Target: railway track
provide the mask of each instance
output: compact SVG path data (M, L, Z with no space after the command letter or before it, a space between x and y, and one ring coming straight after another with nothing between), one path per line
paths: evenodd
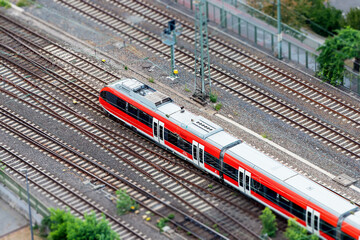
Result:
M74 54L68 52L64 54L73 56L65 61L63 52L61 59L65 62L59 63L60 59L55 54L51 57L53 61L48 61L50 51L42 49L36 50L34 44L26 43L26 38L19 39L21 36L13 36L14 31L8 35L9 40L4 39L4 44L0 45L8 54L1 55L4 66L0 72L9 78L18 80L13 82L2 78L3 81L7 83L9 89L1 89L2 92L18 98L14 92L25 94L31 98L36 95L38 91L47 92L46 88L56 89L72 99L78 99L91 110L100 112L97 103L97 94L98 90L92 87L87 83L83 82L65 68L69 68L69 61L74 63ZM195 212L202 217L206 218L214 225L218 226L219 229L227 233L230 238L238 238L231 232L240 230L235 228L231 229L226 229L231 226L240 227L249 233L250 239L257 238L257 234L252 233L249 229L236 219L237 216L232 216L231 213L223 211L229 204L241 208L241 203L238 196L233 197L231 202L226 198L204 188L197 187L200 193L195 192L183 183L182 187L187 189L187 194L181 198L189 198L189 192L193 194L190 197L205 206L205 210L199 211L186 201L181 201L188 207L193 209L190 213ZM132 163L131 167L140 172L154 181L158 178L158 182L171 178L175 179L176 184L183 182L190 186L198 186L187 179L175 174L175 170L180 170L178 165L172 173L168 168L168 164L161 166L160 159L152 162L148 160L146 163L154 169L161 167L162 172L168 171L168 175L164 176L149 176L150 169L142 170L134 165L133 161L127 160L120 156L126 151L122 149L119 154L119 146L111 146L110 141L102 138L98 145L104 147L115 156L125 162ZM73 123L83 122L87 124L87 128L93 129L96 123L88 123L89 120L80 115L73 121L56 114L52 109L55 104L52 98L52 94L48 93L45 97L36 96L42 100L38 102L32 107L41 106L46 109L47 114L67 122L70 125L96 142L99 132L91 133L84 129L76 127ZM64 115L74 114L75 111L58 101L58 111L62 112L67 111ZM178 226L195 222L198 226L202 223L189 216L184 216L184 223L173 223ZM22 72L26 72L26 74L30 74L37 80L37 85L33 84L24 77ZM223 209L217 208L213 202L219 202L224 201ZM215 231L203 225L201 227L211 234L216 235ZM146 161L138 153L136 157L142 160L137 163L140 166ZM55 49L58 47L54 44L47 44L45 49ZM16 49L27 48L20 51L16 52L14 46L10 47L5 43L11 43L16 45ZM193 174L201 175L198 171L193 169ZM167 191L174 196L178 194L175 192ZM209 201L207 195L211 195L213 200ZM42 102L48 102L46 108ZM235 232L244 237L244 233ZM174 185L174 182L169 182L169 186ZM212 219L220 219L223 218L220 222ZM125 154L135 154L130 151ZM78 71L80 70L76 68L71 71ZM200 236L196 234L196 229L193 236ZM25 83L26 87L19 86ZM193 176L187 173L186 177ZM188 226L182 227L189 230ZM79 58L77 64L81 64ZM122 134L117 134L117 138ZM226 193L230 196L231 192ZM1 31L5 32L3 27ZM44 56L41 56L40 50ZM83 61L87 64L90 62ZM86 75L84 78L89 79ZM43 78L51 78L46 80ZM205 216L202 212L206 212ZM104 133L99 134L104 136ZM12 58L15 54L17 56ZM85 73L80 71L83 75ZM80 96L86 96L81 98Z
M104 211L98 204L87 197L45 170L43 169L35 163L26 159L18 153L9 148L4 143L0 143L0 157L2 160L2 164L5 168L5 171L21 181L25 181L25 176L22 170L26 169L29 173L28 177L29 185L35 188L48 198L51 198L58 206L70 209L73 214L78 217L82 217L86 213L94 212L97 218L101 218L103 213L111 225L113 230L119 234L124 239L149 239L148 237L122 220Z
M338 117L342 118L355 127L360 129L360 108L345 102L319 88L284 71L273 65L272 65L257 57L252 55L244 50L229 44L218 38L210 35L209 38L210 53L218 58L222 59L242 70L248 71L255 76L257 76L270 83L286 91L296 95L300 100L309 101L316 105L330 114L334 114ZM193 45L194 33L194 29L193 25L166 12L161 10L145 1L133 0L130 5L128 1L122 0L105 0L112 5L141 17L154 25L161 27L167 27L168 21L174 19L182 25L182 34L178 37Z
M278 98L250 83L225 70L218 66L212 65L210 72L213 84L227 90L236 96L291 125L305 132L333 148L343 153L350 158L360 160L360 141L358 137L353 135L313 116ZM211 52L221 58L226 59L235 66L240 66L253 74L279 85L283 89L290 91L299 96L299 98L317 105L322 109L338 116L351 123L356 128L360 127L359 118L359 108L344 102L337 98L285 73L266 63L263 63L259 60L232 46L227 46L225 51L225 45L220 45L220 40L215 38L210 39L214 42ZM162 42L161 39L148 31L138 26L134 27L116 14L92 2L83 0L75 1L58 0L58 2L116 32L135 43L169 60L170 56L165 53L167 48ZM134 9L138 8L137 12L146 12L146 19L152 19L148 16L154 15L154 19L161 19L156 23L164 25L169 19L169 14L166 18L159 14L160 10L156 12L146 5L133 2L133 4L121 5L122 8L135 6ZM177 48L176 53L179 64L193 73L193 54L186 50ZM183 31L183 39L190 38L191 34L191 26L188 30ZM120 4L123 2L117 1L116 4ZM146 6L148 11L143 11ZM214 51L221 48L221 51ZM182 24L186 27L186 23Z

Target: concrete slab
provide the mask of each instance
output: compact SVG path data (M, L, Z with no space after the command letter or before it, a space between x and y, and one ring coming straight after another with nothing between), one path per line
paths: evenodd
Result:
M3 236L8 234L16 230L28 225L28 220L23 216L13 209L8 203L1 199L0 200L0 223L1 221L0 228L0 238Z

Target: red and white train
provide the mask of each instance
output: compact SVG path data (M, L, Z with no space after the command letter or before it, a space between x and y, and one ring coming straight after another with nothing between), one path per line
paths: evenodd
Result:
M358 207L341 197L274 160L224 131L221 127L202 117L194 114L175 104L169 97L134 79L123 79L108 85L101 90L99 100L101 105L107 113L119 119L149 138L205 171L213 175L239 190L244 194L270 208L286 218L295 218L298 223L305 227L311 232L325 239L360 240L360 212Z

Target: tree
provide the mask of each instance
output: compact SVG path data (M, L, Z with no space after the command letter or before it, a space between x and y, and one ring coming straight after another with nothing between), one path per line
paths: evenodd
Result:
M118 214L121 215L122 215L130 211L135 210L138 208L138 205L135 200L130 197L126 192L126 190L119 189L116 193L118 198L117 201L117 206L116 204Z
M309 18L308 22L313 31L323 36L327 37L333 33L337 30L341 28L344 22L344 18L342 15L342 11L337 9L333 7L328 4L325 6L322 0L313 0L312 6L309 10L307 17Z
M318 240L318 237L315 235L308 235L308 231L304 228L297 224L295 220L291 219L289 219L288 222L288 226L285 233L284 232L285 237L289 240Z
M349 26L354 29L360 30L360 9L358 8L351 8L349 12L347 13L346 18L346 25Z
M261 222L262 220L262 225L263 227L261 232L263 235L267 234L267 236L271 237L275 236L277 230L277 226L276 217L268 207L266 207L260 216Z
M336 86L342 84L343 80L344 70L344 61L348 59L358 58L360 55L360 31L355 30L348 27L348 28L337 31L338 35L334 37L329 38L324 42L326 43L317 49L321 52L316 61L320 64L320 68L318 74L323 80L331 83L331 84ZM355 67L357 66L355 63Z
M304 25L305 21L304 17L302 15L306 9L310 9L311 5L308 0L281 0L281 18L282 22L287 24L293 27L298 29ZM247 3L251 6L262 11L268 15L272 16L273 18L277 19L277 1L271 0L257 1L259 0L248 0Z
M113 231L106 220L104 216L101 220L97 220L95 213L89 214L91 215L85 214L83 220L77 218L69 212L57 209L50 209L50 221L48 221L50 225L50 232L48 238L50 240L86 240L90 239L97 240L118 240L119 238L117 234Z
M76 219L74 225L68 228L67 236L69 240L87 240L91 239L106 240L112 240L119 239L118 235L112 230L104 216L103 216L101 220L97 220L95 213L89 215L85 213L84 217L84 221L80 220L81 219Z

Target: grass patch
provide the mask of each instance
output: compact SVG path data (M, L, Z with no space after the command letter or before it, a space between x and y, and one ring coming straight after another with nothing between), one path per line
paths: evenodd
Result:
M218 111L221 109L222 105L221 103L217 103L214 107L215 110Z
M21 7L25 7L30 6L35 3L33 2L35 1L29 0L18 0L16 4L16 6Z
M154 79L155 78L151 77L147 80L151 83L154 83Z
M7 9L11 8L11 5L9 1L7 0L0 0L0 7L5 7L3 8Z
M218 98L217 94L213 93L210 93L210 101L214 103L218 102L217 101L217 97Z
M212 184L208 184L208 188L211 188L209 189L213 188L213 185Z
M262 137L267 139L272 140L272 138L266 133L262 133L261 135Z
M183 89L187 92L190 92L190 89L186 86L188 85L185 85L185 89Z
M160 232L163 232L163 229L166 225L169 220L169 219L165 217L166 218L160 218L157 223L157 227L159 228Z

